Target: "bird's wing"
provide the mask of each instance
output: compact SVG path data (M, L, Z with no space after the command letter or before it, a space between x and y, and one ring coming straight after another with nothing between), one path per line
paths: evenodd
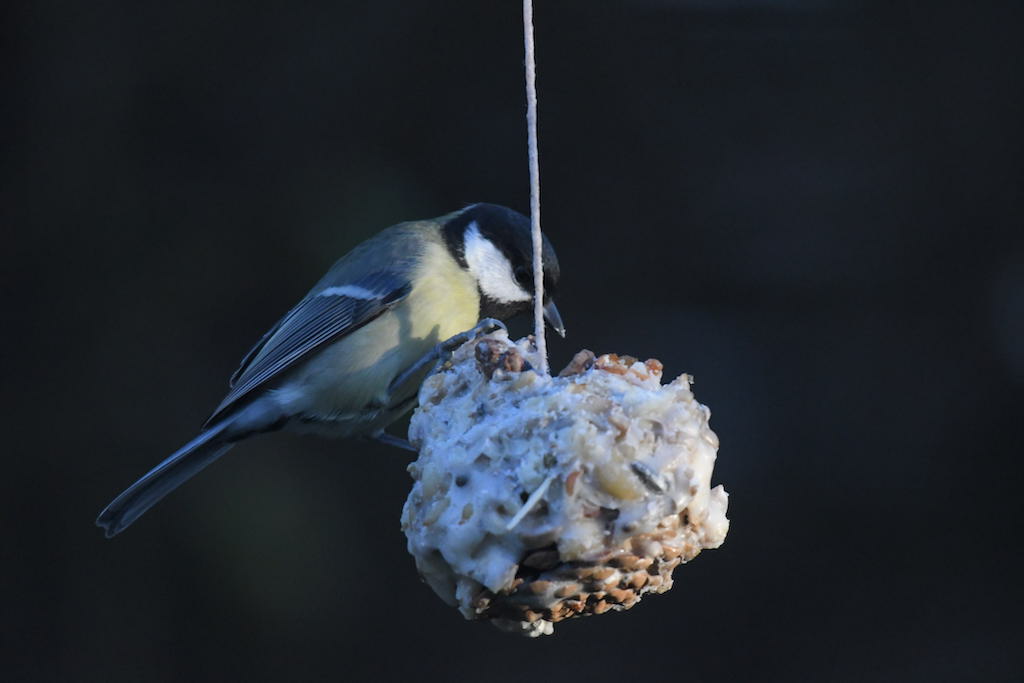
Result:
M268 342L280 328L288 316L277 321L257 342L246 354L240 362L239 366L234 372L229 379L229 388L235 387L238 383L242 376L255 358Z
M284 316L246 355L230 381L231 390L207 421L208 425L248 394L293 366L317 348L353 332L381 315L407 296L412 285L405 279L391 272L378 272L368 274L347 284L318 288Z

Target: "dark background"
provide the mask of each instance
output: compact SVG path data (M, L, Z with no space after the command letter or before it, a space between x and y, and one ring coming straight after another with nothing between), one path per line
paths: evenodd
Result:
M560 302L571 336L550 343L558 367L579 347L661 358L669 375L690 372L722 443L715 479L729 490L732 530L726 544L676 571L676 588L625 613L561 624L553 636L529 642L462 619L419 582L397 520L409 485L407 454L372 445L276 435L247 442L111 542L91 522L112 496L198 431L244 351L346 250L382 227L484 200L528 209L520 5L515 2L229 3L97 2L5 3L2 33L3 414L2 679L72 681L374 680L997 681L1024 677L1019 566L1024 308L1022 39L1020 3L894 3L740 0L537 3L544 226L559 250L565 276Z

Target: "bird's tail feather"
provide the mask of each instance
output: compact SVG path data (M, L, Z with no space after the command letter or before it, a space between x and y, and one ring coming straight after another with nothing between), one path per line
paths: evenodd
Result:
M107 538L111 538L126 528L164 497L217 459L231 448L235 440L225 440L226 421L209 428L163 461L113 500L99 515L95 523L104 529Z

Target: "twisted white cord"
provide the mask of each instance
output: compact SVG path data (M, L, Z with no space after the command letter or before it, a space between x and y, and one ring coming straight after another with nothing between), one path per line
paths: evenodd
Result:
M542 250L542 241L540 221L540 197L539 156L537 138L537 106L535 54L532 0L523 0L523 12L525 47L525 69L527 104L528 151L530 178L530 205L533 251L535 341L541 361L540 373L545 375L549 373L545 335Z

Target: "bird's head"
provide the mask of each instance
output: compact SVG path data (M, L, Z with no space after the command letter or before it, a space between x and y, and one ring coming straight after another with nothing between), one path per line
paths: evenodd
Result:
M477 203L448 216L443 229L448 248L456 259L476 280L481 297L481 316L502 319L531 309L534 294L533 253L530 219L514 210L495 204ZM559 278L559 266L556 254L548 239L544 235L542 256L544 279L544 311L546 320L554 330L564 337L565 329L554 300Z

